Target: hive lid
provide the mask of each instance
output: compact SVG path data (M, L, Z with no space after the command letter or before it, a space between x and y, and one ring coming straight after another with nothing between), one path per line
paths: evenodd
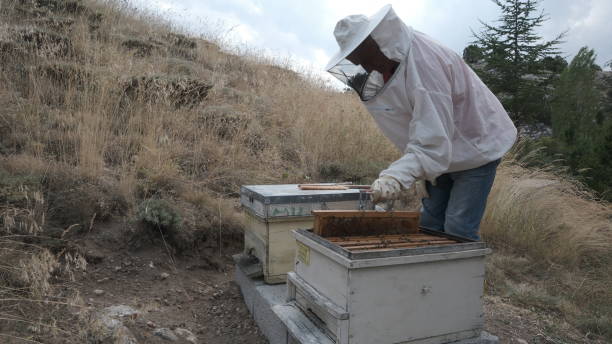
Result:
M251 200L256 200L264 204L280 204L303 203L336 202L337 201L358 201L368 196L360 193L359 189L337 190L300 190L297 184L282 184L278 185L246 185L241 187L240 195Z

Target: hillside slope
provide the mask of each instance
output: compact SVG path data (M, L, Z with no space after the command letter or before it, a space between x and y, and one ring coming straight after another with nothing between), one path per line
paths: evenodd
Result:
M384 138L354 95L330 90L318 79L291 71L259 55L233 55L211 41L182 34L161 19L135 11L121 1L68 0L3 0L0 4L0 216L1 229L0 336L14 342L73 343L113 342L99 313L106 307L122 304L136 308L142 314L125 319L125 329L140 342L164 342L154 331L164 328L187 328L205 343L255 343L263 341L247 314L232 280L231 253L241 249L242 216L235 197L241 184L329 181L369 182L399 154ZM510 155L501 166L483 225L483 236L497 251L489 260L487 281L489 329L509 342L515 337L536 342L599 342L612 337L612 230L610 205L595 201L583 188L550 172L525 169Z

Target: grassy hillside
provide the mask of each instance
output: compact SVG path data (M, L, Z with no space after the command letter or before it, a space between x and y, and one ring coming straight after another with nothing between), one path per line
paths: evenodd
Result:
M78 287L65 287L76 271L96 261L74 243L107 224L119 221L126 224L124 232L116 233L128 243L161 232L173 254L187 254L201 247L215 246L222 238L239 243L242 221L235 197L241 184L340 181L369 182L399 154L385 139L354 95L328 89L319 79L294 72L260 55L237 55L225 50L212 40L184 35L159 18L139 13L119 1L70 0L3 0L0 4L0 210L1 237L0 334L45 342L55 339L96 342L96 327L90 324L88 309L78 299ZM501 166L483 225L484 238L497 250L488 263L487 292L510 303L550 314L579 328L585 341L612 336L612 230L610 205L597 202L577 184L546 171L528 170L510 156ZM29 326L51 329L31 333ZM564 332L552 326L547 333Z
M182 216L181 229L191 232L205 230L196 226L218 222L216 208L234 210L224 202L227 197L236 195L241 184L316 180L360 180L370 178L397 154L377 131L364 109L348 94L340 94L324 89L318 81L279 67L258 56L236 56L222 51L213 43L176 33L157 19L139 15L116 3L45 1L6 1L3 9L5 24L2 28L3 94L4 109L1 127L1 145L9 172L45 175L46 187L64 189L64 185L77 185L77 190L58 197L50 193L49 210L62 218L51 217L60 226L89 223L95 213L95 223L115 214L131 216L142 202L151 199L165 199L167 205ZM83 202L87 209L71 210L72 206Z

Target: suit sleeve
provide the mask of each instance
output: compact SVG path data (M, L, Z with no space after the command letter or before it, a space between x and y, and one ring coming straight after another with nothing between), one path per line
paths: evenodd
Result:
M413 66L407 73L414 73L407 80L407 86L413 107L413 114L408 133L409 140L405 148L403 156L379 174L390 176L398 180L405 188L409 188L416 179L426 179L433 182L438 176L446 172L450 165L452 157L452 140L454 133L453 110L451 83L449 76L440 68L428 68L420 72Z

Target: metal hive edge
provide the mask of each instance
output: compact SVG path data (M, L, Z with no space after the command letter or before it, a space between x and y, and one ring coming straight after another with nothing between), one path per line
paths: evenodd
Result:
M296 232L341 255L346 258L353 260L381 258L385 258L403 256L409 256L429 254L457 252L474 250L487 248L485 242L479 242L445 233L419 228L425 233L437 236L445 237L451 239L461 242L457 244L412 248L400 248L388 251L368 252L352 252L330 242L315 234L311 230L297 229Z
M240 187L240 194L254 200L258 200L264 204L295 203L329 202L344 201L353 201L360 200L361 196L358 189L341 190L307 191L299 190L296 184L288 184L286 185L277 185L277 187L282 187L295 186L294 194L277 194L279 195L269 194L265 195L257 191L258 187L267 186L265 185L244 185ZM270 187L274 187L274 185L266 185Z

